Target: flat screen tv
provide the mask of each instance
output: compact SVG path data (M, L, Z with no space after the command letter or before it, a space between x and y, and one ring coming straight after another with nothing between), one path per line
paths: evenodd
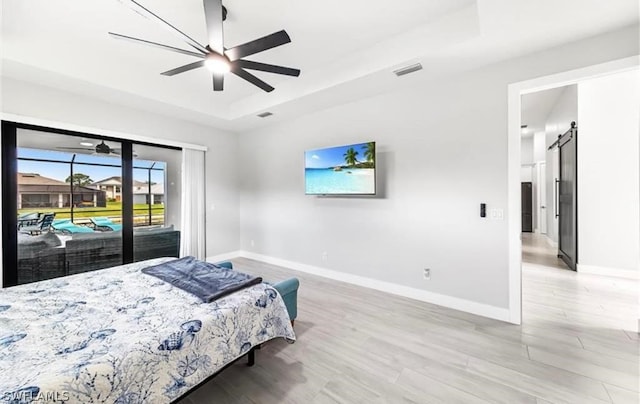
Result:
M362 143L305 151L305 189L307 195L376 195L376 164L375 141Z

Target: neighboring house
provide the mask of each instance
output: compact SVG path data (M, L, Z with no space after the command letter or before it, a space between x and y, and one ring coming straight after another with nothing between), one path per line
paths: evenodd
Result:
M100 181L95 182L90 185L105 192L108 199L110 200L119 201L121 200L122 178L119 176L113 176Z
M153 183L150 188L147 183L140 183L134 180L134 191L133 189L134 199L133 197L134 204L151 204L151 205L164 203L164 184L160 183Z
M106 207L106 199L105 192L88 186L74 186L72 198L70 184L65 182L42 176L36 173L18 173L18 193L17 197L18 209L31 208L61 208L70 206L70 201L73 201L74 206L81 206L102 207Z
M148 183L133 180L133 184L134 204L162 204L164 201L164 184L157 183L152 185L150 190ZM105 192L106 192L107 198L116 201L120 201L122 196L122 177L118 176L114 176L95 182L90 185Z

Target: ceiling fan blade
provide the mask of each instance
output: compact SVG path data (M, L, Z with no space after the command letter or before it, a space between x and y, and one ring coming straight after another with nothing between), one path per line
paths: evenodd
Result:
M284 29L277 32L255 40L236 46L225 51L225 55L229 58L230 61L234 61L250 55L254 54L291 42L291 39Z
M214 51L222 55L224 52L223 27L223 15L222 0L203 0L207 30L208 35L209 47Z
M274 90L274 88L265 82L254 75L241 68L237 67L231 70L233 73L249 82L259 87L265 91L270 92Z
M300 75L300 70L298 69L291 68L275 65L257 62L246 60L238 60L233 63L244 69L257 70L272 73L292 76L296 76L296 77Z
M110 154L118 156L121 156L122 152L122 149L120 148L111 148ZM139 156L135 150L132 150L132 155L134 158Z
M123 3L128 6L133 10L144 17L157 22L162 23L163 27L179 37L192 47L206 55L208 53L206 49L201 45L193 39L166 21L143 6L134 0L119 0Z
M162 44L145 40L124 35L115 33L109 32L109 35L113 38L151 46L183 54L200 58L204 58L203 54L185 50Z
M213 73L213 90L216 91L223 91L224 78L224 74L218 73Z
M171 76L191 70L204 66L205 62L204 60L200 60L177 68L166 71L160 74L167 76Z
M56 149L61 150L79 150L90 151L94 151L94 148L73 147L56 147Z

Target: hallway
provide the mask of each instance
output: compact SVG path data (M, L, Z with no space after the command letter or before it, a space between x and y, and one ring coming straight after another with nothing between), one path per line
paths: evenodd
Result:
M564 270L568 270L568 268L561 259L557 258L557 248L550 245L546 236L536 233L526 233L522 232L522 259L523 263L541 265Z
M638 340L638 294L639 282L636 280L579 273L570 270L556 255L556 250L546 242L546 237L538 234L523 233L523 323L544 316L547 322L551 318L558 318L574 326L601 328L606 326L623 332L633 339Z

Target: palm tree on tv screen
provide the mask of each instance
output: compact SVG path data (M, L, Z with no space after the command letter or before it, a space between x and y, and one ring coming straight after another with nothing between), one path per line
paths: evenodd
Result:
M365 157L367 162L374 162L375 156L375 143L373 142L368 142L365 147L364 145L362 149L365 149L364 156Z
M357 157L358 155L358 151L357 151L352 147L351 146L344 154L344 156L346 164L352 166L358 163Z

